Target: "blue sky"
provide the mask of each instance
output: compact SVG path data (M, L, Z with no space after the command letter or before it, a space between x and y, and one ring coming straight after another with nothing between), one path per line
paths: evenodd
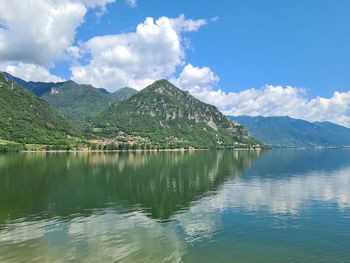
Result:
M174 1L148 0L23 0L0 1L0 70L4 70L27 80L39 81L62 81L70 78L79 83L86 83L113 91L125 86L141 89L159 78L165 78L204 101L215 105L226 114L239 115L258 115L269 116L284 115L314 121L332 121L350 127L350 33L350 2L345 0L263 0L224 0L218 1L178 0Z
M189 18L198 19L202 18L209 19L217 17L217 21L210 23L197 32L189 36L191 43L192 49L187 52L187 60L195 65L207 65L220 76L220 88L229 91L236 91L254 87L260 87L266 84L281 85L290 85L307 89L309 96L331 96L334 90L343 91L348 90L350 86L350 15L350 2L329 0L288 1L272 0L208 1L204 4L198 0L162 1L149 0L137 2L137 8L130 8L124 1L108 7L109 12L97 20L94 10L89 11L85 23L78 29L77 40L85 41L96 35L114 34L132 30L148 16L156 18L163 16L174 17L184 14ZM69 72L60 69L55 72L69 77Z

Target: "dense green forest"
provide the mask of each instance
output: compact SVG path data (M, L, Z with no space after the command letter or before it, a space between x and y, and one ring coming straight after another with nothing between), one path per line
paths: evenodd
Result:
M24 89L16 83L7 79L0 73L0 139L3 139L23 143L54 144L66 144L68 139L80 135L73 126L61 116L49 107L48 103L34 95L33 93Z

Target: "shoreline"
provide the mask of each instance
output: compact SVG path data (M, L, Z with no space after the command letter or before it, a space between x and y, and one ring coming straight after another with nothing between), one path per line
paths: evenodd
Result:
M185 152L206 151L213 151L211 150L218 151L235 151L252 150L257 151L264 150L268 150L265 148L236 148L232 149L160 149L140 150L142 149L130 150L47 150L40 150L36 151L32 150L20 151L22 153L119 153L138 152Z
M350 149L349 145L342 147L310 147L312 148L298 147L252 147L234 148L212 149L208 148L208 149L203 148L203 149L196 148L186 149L182 148L172 149L146 149L148 150L140 149L116 150L91 150L87 149L73 150L28 150L18 151L21 153L126 153L130 152L135 153L135 152L139 153L146 152L184 152L207 151L248 151L255 150L253 151L272 150L329 150Z

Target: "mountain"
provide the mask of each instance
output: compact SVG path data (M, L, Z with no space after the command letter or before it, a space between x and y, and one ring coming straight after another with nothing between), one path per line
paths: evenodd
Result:
M49 103L51 107L78 126L81 126L85 123L86 119L93 117L104 110L114 102L124 100L137 93L136 90L129 88L122 88L113 93L109 93L106 89L98 89L90 85L82 85L78 84L73 81L68 81L55 83L35 82L29 82L11 75L8 73L3 73L7 78L16 82L20 85L29 90Z
M63 84L58 86L52 86L50 90L44 94L43 94L42 98L46 101L58 112L63 116L70 120L74 123L77 124L83 123L86 118L92 117L103 111L107 107L112 104L113 100L105 93L98 89L97 89L90 85L81 85L76 83L72 81L68 81Z
M133 95L135 95L137 92L137 90L131 88L125 87L126 88L122 88L113 93L110 94L110 96L113 100L114 102L119 101L123 101L127 99Z
M90 85L86 85L78 84L72 81L68 81L57 86L52 86L50 90L41 97L46 101L57 111L62 115L70 120L79 126L82 126L86 121L88 119L95 116L100 113L115 102L125 100L137 92L136 90L129 88L124 88L112 93L106 93L106 90L102 89L97 89Z
M24 88L29 90L33 92L36 95L40 97L46 93L46 92L50 91L51 87L55 86L57 87L63 84L65 82L56 82L58 83L51 82L45 83L47 82L40 82L26 81L20 78L14 76L6 72L0 72L9 80L11 80L15 82Z
M231 120L233 120L245 126L255 138L267 144L277 147L300 147L304 148L317 147L343 147L350 146L350 129L330 122L310 122L302 120L290 118L291 117L255 117L241 116L237 117L229 116Z
M223 147L245 147L258 144L258 142L251 138L243 126L231 121L219 111L216 107L202 102L190 95L189 93L179 89L165 80L159 80L126 100L114 104L96 117L92 122L92 126L88 127L91 136L103 138L112 138L123 141L127 140L142 143L150 143L154 145L177 148L182 147L210 148Z
M0 73L0 138L7 140L25 143L56 144L65 142L68 136L72 136L76 135L76 132L68 122L50 108L48 103L39 98L32 93L17 84L17 83L7 79L4 75Z

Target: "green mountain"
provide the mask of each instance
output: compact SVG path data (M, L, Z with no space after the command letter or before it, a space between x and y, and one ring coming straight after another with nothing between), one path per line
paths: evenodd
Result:
M95 116L113 103L113 99L108 97L108 94L104 93L90 85L81 85L76 83L72 81L68 81L63 84L58 86L52 86L50 90L44 94L43 94L42 98L46 101L58 112L63 116L71 121L76 124L82 124L86 118Z
M7 79L4 75L0 73L0 137L1 139L25 143L58 144L66 142L68 136L76 135L76 132L71 125L49 107L48 103L39 98L32 93L26 90L13 81Z
M81 85L71 81L55 83L35 82L28 82L22 79L15 77L8 73L3 73L7 78L16 82L20 85L29 90L49 103L52 108L53 108L63 116L71 121L79 127L83 125L87 119L95 116L104 110L114 102L124 100L137 93L136 89L126 88L120 89L113 93L109 93L106 89L98 89L90 85Z
M127 100L128 98L137 93L137 90L131 88L125 87L126 88L122 88L113 93L112 93L109 95L112 99L114 102Z
M50 90L52 88L50 87L56 86L56 87L63 84L65 82L56 82L58 83L51 82L45 83L47 82L40 82L26 81L20 78L14 76L6 72L0 72L9 80L11 80L15 82L26 89L30 90L31 91L36 95L40 97Z
M290 118L291 117L260 117L262 116L254 117L242 116L236 117L230 116L231 119L245 126L254 137L265 143L275 147L296 147L300 148L321 147L343 147L350 146L350 129L330 122L310 122L302 120Z
M204 103L193 97L189 93L179 89L165 80L159 80L131 97L125 101L115 103L110 107L100 114L92 121L92 125L87 129L91 136L103 138L111 138L124 141L128 140L145 143L149 142L160 147L188 147L205 148L228 147L245 147L258 144L241 125L231 121L219 111L216 107Z
M68 81L57 86L52 86L50 90L41 97L46 101L57 111L62 115L70 120L79 126L82 126L86 121L88 119L97 115L117 101L125 100L137 92L136 90L129 88L121 89L113 93L106 93L106 90L101 89L97 89L90 85L84 85L78 84L72 81Z

